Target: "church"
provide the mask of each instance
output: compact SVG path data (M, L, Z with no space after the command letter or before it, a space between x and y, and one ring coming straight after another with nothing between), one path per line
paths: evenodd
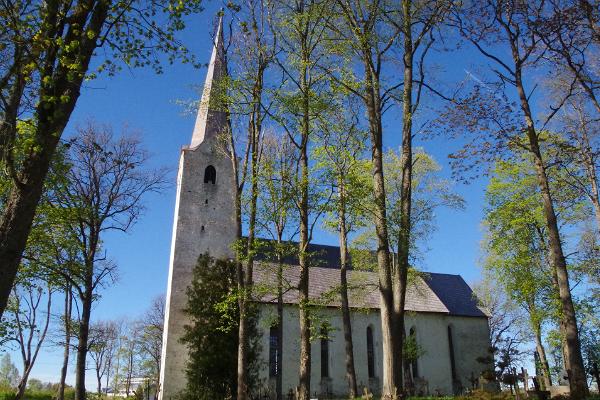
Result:
M180 155L168 282L161 367L160 400L173 400L186 384L187 348L178 341L184 332L186 317L183 311L187 301L185 290L192 279L192 271L200 254L207 252L218 258L233 258L231 246L236 236L234 200L235 180L231 162L220 148L218 137L228 125L225 111L210 108L217 82L226 75L226 59L221 21L215 40L190 145L183 148ZM409 377L415 393L425 395L452 395L473 387L481 373L492 367L484 361L490 354L488 315L477 304L470 288L459 275L430 273L417 277L407 292L406 335L413 337L420 351L417 358L405 367L405 376ZM284 270L284 279L290 288L284 295L282 353L278 353L276 329L270 325L277 313L276 297L265 295L259 299L260 385L261 398L274 398L276 376L281 373L284 398L298 386L299 340L298 294L296 289L299 273L295 260L290 260ZM349 292L355 365L359 392L366 388L375 395L381 391L382 364L381 327L376 272L351 270L348 283L357 282L361 289ZM326 332L312 342L312 364L311 391L315 398L346 398L347 382L345 374L345 348L340 307L336 299L329 296L316 313ZM340 283L339 247L312 244L310 250L319 261L310 270L310 299L320 299ZM254 283L268 285L273 283L276 275L270 262L258 262L254 272Z

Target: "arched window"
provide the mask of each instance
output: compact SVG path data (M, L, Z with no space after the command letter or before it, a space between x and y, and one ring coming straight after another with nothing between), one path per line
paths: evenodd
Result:
M216 182L216 170L214 166L210 165L206 167L204 175L204 183L210 183L215 184Z
M453 381L456 381L457 377L456 372L455 358L453 342L453 337L452 326L448 324L447 330L448 340L450 359L451 369L451 373Z
M375 378L375 366L374 353L373 336L372 327L368 325L366 335L367 333L367 353L368 375L369 378Z
M324 325L321 329L321 378L329 378L329 336L328 331Z
M274 377L278 376L280 368L280 357L278 349L278 344L279 340L278 333L278 327L273 325L270 329L269 340L269 376Z
M417 354L415 354L411 363L412 374L413 378L418 378L419 376L418 365L417 360L418 352L418 344L416 336L416 328L413 326L410 330L409 337L410 337L415 350Z

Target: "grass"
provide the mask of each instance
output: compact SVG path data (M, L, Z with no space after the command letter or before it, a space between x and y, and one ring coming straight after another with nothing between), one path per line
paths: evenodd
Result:
M53 390L43 390L35 391L27 390L25 393L24 400L51 400L56 399L56 392ZM14 390L10 389L0 389L0 400L15 400L15 394ZM66 388L65 393L65 400L74 400L74 390Z

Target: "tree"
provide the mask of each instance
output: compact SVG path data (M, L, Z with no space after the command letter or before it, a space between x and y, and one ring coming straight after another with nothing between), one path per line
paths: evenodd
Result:
M28 382L27 388L32 391L39 391L44 390L44 388L45 386L41 380L35 378L31 378Z
M452 182L440 177L441 168L434 158L421 148L416 148L412 157L413 163L411 170L411 235L409 253L409 259L412 266L416 265L421 252L427 250L419 248L426 245L427 241L436 228L435 219L435 211L442 207L446 207L457 210L464 210L464 199L453 191ZM385 155L384 165L387 203L388 229L390 240L390 247L394 254L399 254L402 237L402 194L403 188L402 167L402 156L390 149Z
M96 74L89 70L92 65L100 65L99 70L114 74L123 64L135 67L148 66L161 73L160 61L164 54L171 63L176 59L189 60L188 52L174 36L185 27L184 20L186 16L202 9L200 1L147 1L93 0L59 1L49 2L28 1L0 4L0 23L4 28L0 34L2 61L0 65L0 118L3 122L0 128L0 160L11 178L10 188L0 216L0 318L4 311L13 285L49 167L60 139L78 100L83 82ZM22 159L15 154L15 144L19 139L18 124L23 115L32 116L35 122L33 134Z
M557 314L552 306L556 303L551 271L548 264L544 222L535 177L525 164L516 161L511 163L498 162L486 193L488 205L485 220L488 231L485 239L486 257L484 269L500 283L513 301L524 309L527 314L535 340L537 356L546 388L552 385L549 365L542 339L542 327L546 319Z
M291 289L289 283L284 281L284 258L298 254L296 249L291 240L297 233L297 215L294 202L294 191L292 184L296 154L294 145L287 136L281 137L272 134L264 136L260 169L257 226L259 232L268 237L274 242L274 246L268 247L263 246L262 251L266 252L269 261L273 261L276 266L276 288L265 288L277 294L277 354L283 354L283 333L284 329L283 308L283 294ZM277 400L283 400L283 366L281 361L278 365L276 380L276 392Z
M246 1L243 8L236 16L239 20L239 36L234 53L235 61L242 66L240 73L231 80L231 94L233 98L228 100L228 110L247 124L245 148L242 152L243 162L241 166L238 157L240 143L236 143L235 136L230 131L230 154L236 182L236 217L238 236L237 256L238 260L238 286L240 314L239 333L237 399L244 400L248 398L247 356L249 343L248 332L252 330L248 325L247 303L252 299L252 282L256 242L257 208L259 173L258 169L260 162L264 121L266 117L265 84L265 73L272 63L275 51L267 15L268 11L263 1L257 0ZM242 209L245 205L247 209L246 223L248 227L247 237L242 239ZM245 199L247 204L242 204Z
M413 176L413 147L412 142L415 134L413 130L414 117L420 104L423 87L433 90L425 81L425 60L435 40L434 33L436 28L441 24L449 10L451 2L443 0L427 0L423 1L403 0L398 10L394 9L386 12L386 17L401 34L402 38L403 79L402 94L402 139L400 164L401 168L401 186L399 207L400 211L398 238L397 260L392 273L394 297L394 312L396 320L395 334L400 337L395 352L400 360L394 372L400 376L403 361L403 341L405 333L404 319L410 262L409 258L412 232L411 223ZM399 388L402 389L402 377L395 379L400 384Z
M19 399L23 398L29 377L47 333L50 325L53 288L48 284L30 279L21 279L21 283L13 288L13 295L8 308L10 317L14 322L15 330L13 340L17 345L23 362L23 372L18 383L15 398Z
M590 106L600 113L600 87L599 83L600 72L594 60L597 58L600 44L600 31L598 23L597 2L585 0L553 0L544 3L541 12L534 14L528 21L530 27L535 33L547 51L545 57L560 75L565 75L562 95L568 98L576 94L580 94L588 99Z
M187 385L182 397L188 399L203 399L228 398L237 392L237 365L239 310L237 294L236 262L228 260L215 260L207 255L201 255L194 269L191 283L187 290L188 301L185 311L190 316L190 324L185 326L185 332L181 340L188 347L190 355L186 369ZM250 341L248 372L255 371L256 354L256 341ZM249 374L249 392L251 392L255 378Z
M67 160L71 166L66 176L67 184L57 190L56 206L68 210L69 214L64 223L69 233L77 243L78 263L62 265L54 270L71 284L79 299L81 310L78 332L76 371L76 398L80 400L85 398L85 378L86 360L89 343L89 326L93 302L98 298L98 291L107 280L112 278L116 266L106 258L101 245L102 236L109 231L127 232L140 216L144 209L141 200L145 194L160 190L164 185L164 170L153 170L145 169L148 157L137 139L125 134L118 139L114 139L110 128L91 124L78 130L78 135L71 142Z
M327 206L329 216L325 226L338 234L340 246L340 285L339 290L342 316L345 350L346 376L348 383L348 396L353 399L358 396L357 382L354 361L354 355L348 291L347 271L350 265L349 234L363 226L367 217L370 199L371 200L368 177L369 163L360 158L365 149L364 142L367 138L365 132L360 131L352 105L339 101L337 109L349 109L345 113L328 114L322 118L320 125L321 137L321 146L315 149L315 158L325 181L332 182L335 188L335 195Z
M72 319L73 299L73 295L70 283L68 281L65 285L64 294L65 298L64 303L64 313L62 319L64 327L64 340L63 345L64 349L63 354L63 362L61 370L59 385L58 389L57 400L64 400L64 396L69 359L71 348L71 342L73 334L73 323Z
M97 394L102 395L102 378L110 373L111 364L117 350L118 330L115 323L109 322L98 322L90 325L89 342L88 346L90 356L94 362L94 366L97 382Z
M132 385L132 378L139 373L139 343L140 333L138 324L134 321L126 326L124 333L121 337L119 343L118 357L120 358L123 366L122 372L124 376L122 380L125 387L125 392L127 398L133 390ZM117 381L117 385L121 382Z
M311 219L311 213L315 211L316 201L311 194L309 151L315 132L315 120L327 107L325 74L320 71L319 65L326 57L326 52L324 47L326 22L331 16L330 8L332 4L327 0L297 0L290 2L275 0L273 4L273 15L271 23L278 45L276 62L282 74L282 79L287 85L275 93L276 112L271 116L285 131L298 152L296 172L293 184L297 192L294 201L299 217L299 232L298 255L300 272L298 289L299 293L299 313L300 331L299 400L306 400L310 399L311 371L311 336L309 286L309 277L310 257L308 249L316 218Z
M12 363L11 358L9 354L5 353L0 360L0 387L5 387L14 388L18 385L19 377L19 372L15 365Z
M154 298L150 306L143 316L140 322L141 328L141 335L139 339L139 347L143 355L142 359L148 361L142 363L142 368L146 371L146 375L152 377L156 389L155 392L157 397L160 390L160 371L162 348L163 331L165 312L165 296L161 295Z
M26 389L29 376L48 333L51 317L52 297L62 280L46 268L46 264L53 263L57 265L61 262L55 259L56 250L52 245L51 237L59 238L57 226L60 226L61 219L64 215L58 210L53 209L51 204L56 188L65 182L63 176L68 167L64 161L64 150L60 148L52 161L52 171L48 175L44 185L42 199L30 233L18 276L7 308L6 321L12 330L8 338L18 348L23 366L23 373L17 388L16 398L22 398ZM14 144L15 148L13 154L20 161L23 157L34 130L34 122L30 120L19 122L18 130L19 138ZM5 199L10 189L10 178L5 171L0 176L0 197ZM61 245L66 249L73 242L60 238Z
M541 195L548 243L550 265L555 270L561 304L562 318L561 329L566 341L566 357L570 380L571 396L575 399L584 398L588 393L579 340L577 323L565 257L547 170L548 164L541 150L540 139L544 127L564 103L565 99L559 99L543 121L537 121L533 114L531 94L526 87L529 69L536 64L541 50L540 39L527 22L542 12L543 2L532 2L516 5L494 0L488 0L481 2L475 2L458 9L452 14L453 22L465 40L471 43L487 61L495 65L492 69L493 83L476 84L471 94L454 106L455 122L461 121L462 130L473 128L477 129L466 146L455 156L462 161L478 159L492 160L503 157L511 147L517 147L529 152ZM507 59L493 53L500 48L506 49L510 55ZM517 104L510 103L512 96L516 96ZM515 93L507 94L509 88L514 89Z
M398 325L397 316L394 312L394 291L387 225L385 184L383 166L383 132L382 117L388 103L391 99L391 92L396 85L386 88L383 82L382 69L383 64L399 34L397 27L392 29L384 18L383 3L378 1L373 3L359 0L353 1L336 1L340 16L339 23L331 28L338 37L343 39L344 47L340 51L343 60L345 56L358 59L358 63L362 68L362 77L356 78L352 70L342 71L341 77L350 77L349 85L341 78L336 81L363 101L366 110L368 130L371 144L374 208L373 217L376 233L377 268L379 280L381 324L382 328L383 366L382 398L396 399L402 387L401 380L401 365L398 361L402 353L401 342L403 337L396 330ZM335 79L336 74L329 74Z
M599 373L600 363L600 318L597 311L599 304L598 296L592 296L579 302L578 307L579 319L581 322L580 334L582 345L582 351L584 355L586 363L586 370L591 379L596 381L596 385L600 385Z
M579 191L588 198L593 207L597 234L600 235L600 195L598 184L597 164L599 151L598 146L599 132L595 122L595 117L585 109L583 102L578 102L583 96L579 96L568 102L563 113L560 126L565 133L565 140L561 150L561 154L558 160L561 164L561 168L567 171L570 178L567 182L571 188Z
M487 366L493 365L493 370L483 372L487 379L501 382L504 374L509 372L516 362L520 361L524 354L520 349L528 339L521 322L525 319L522 308L518 307L505 291L503 286L489 273L484 273L484 279L472 287L479 305L485 308L489 316L490 349L488 357L481 357L477 361Z

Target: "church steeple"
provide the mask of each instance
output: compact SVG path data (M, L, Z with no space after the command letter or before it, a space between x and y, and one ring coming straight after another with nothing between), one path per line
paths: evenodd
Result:
M223 130L227 125L227 114L222 104L224 97L224 89L223 80L227 75L227 60L224 46L223 27L223 16L220 15L217 31L213 43L212 55L208 67L206 78L195 124L190 147L195 148L205 140L214 137L223 132Z
M193 272L201 254L208 254L216 259L230 259L234 257L233 244L237 237L235 195L237 187L231 158L223 151L219 151L216 137L228 129L227 109L222 106L224 82L227 72L226 57L223 36L223 21L221 16L216 33L204 88L192 137L191 145L180 152L169 272L162 352L159 400L173 400L186 386L186 372L190 349L179 341L186 331L185 326L191 322L184 310L188 301L186 290L193 278Z

